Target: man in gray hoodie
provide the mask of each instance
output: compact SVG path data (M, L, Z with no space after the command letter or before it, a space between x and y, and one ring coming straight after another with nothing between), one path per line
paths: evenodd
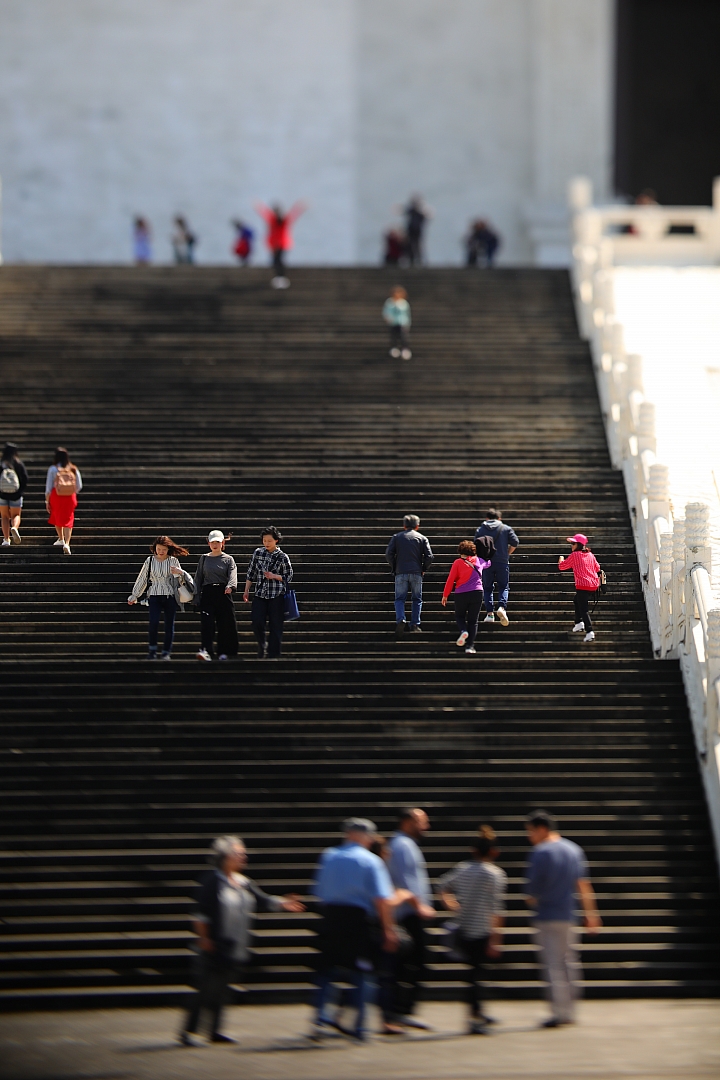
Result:
M422 587L423 577L434 558L428 539L418 531L420 523L420 518L412 513L403 517L403 531L396 533L391 539L386 550L386 559L391 568L395 578L395 595L396 633L402 633L407 627L405 612L405 604L408 592L411 591L412 605L410 632L421 633L420 621L422 605Z

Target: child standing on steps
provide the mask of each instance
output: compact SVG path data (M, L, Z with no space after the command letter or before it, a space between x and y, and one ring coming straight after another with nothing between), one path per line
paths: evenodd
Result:
M566 539L572 546L571 554L566 558L559 557L557 568L561 571L573 569L576 592L574 597L575 617L574 633L585 630L584 642L590 642L596 640L589 611L590 598L598 592L600 565L588 547L588 539L586 535L578 533Z
M385 301L382 311L383 318L390 328L390 356L396 358L411 359L412 355L409 345L408 334L411 323L411 312L406 290L400 285L393 287L391 296Z

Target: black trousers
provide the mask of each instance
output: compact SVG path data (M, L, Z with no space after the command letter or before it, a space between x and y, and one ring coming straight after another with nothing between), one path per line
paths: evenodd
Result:
M285 277L285 264L284 266L285 251L281 248L275 248L273 251L273 260L272 264L276 276L281 277Z
M215 631L217 626L217 655L237 656L238 652L238 642L237 625L232 594L226 596L223 585L205 585L202 590L200 607L201 611L201 635L202 647L213 656Z
M413 942L399 959L396 972L397 986L396 1007L393 1011L400 1016L412 1014L420 993L420 984L425 971L426 955L426 933L422 919L414 912L399 921L399 925L404 927Z
M226 956L216 953L201 952L197 958L197 993L190 1002L183 1030L189 1033L196 1033L200 1022L201 1013L204 1009L209 1015L209 1035L219 1032L223 1008L230 1000L229 982L240 978L242 969L237 962Z
M588 590L577 590L574 597L575 620L576 624L583 621L586 632L592 631L592 622L589 611L590 600L596 596L596 592Z
M391 348L397 348L403 350L409 348L409 341L406 327L394 324L390 326L390 342Z
M466 999L468 1003L472 1017L477 1018L482 1016L482 1004L483 992L482 981L487 960L487 947L490 937L474 938L470 939L459 936L458 947L470 967L462 972L461 976L467 983Z
M483 600L483 593L480 589L466 593L455 594L454 599L456 622L461 633L467 631L468 635L465 647L472 647L476 638L480 613Z
M284 624L284 616L285 596L281 595L272 599L266 599L257 596L253 596L251 614L252 626L258 645L259 650L264 649L266 638L266 622L269 622L269 639L268 656L272 658L281 656L282 639Z

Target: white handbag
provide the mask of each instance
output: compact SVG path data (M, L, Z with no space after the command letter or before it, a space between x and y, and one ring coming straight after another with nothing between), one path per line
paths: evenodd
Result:
M178 593L178 597L181 604L188 604L193 602L194 594L185 583L184 583L179 586Z

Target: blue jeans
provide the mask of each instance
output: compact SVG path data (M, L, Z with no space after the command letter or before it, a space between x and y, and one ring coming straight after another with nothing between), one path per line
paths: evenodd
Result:
M149 627L148 631L149 645L149 652L157 652L159 624L161 615L164 619L164 634L163 651L169 654L173 647L175 618L178 608L174 596L149 596L148 600L149 612Z
M506 609L508 600L509 588L509 565L505 564L487 567L482 572L482 578L485 608L488 613L493 613L493 588L497 583L498 595L497 606Z
M326 1009L333 996L333 984L335 980L345 982L350 981L355 985L352 994L352 1004L357 1010L354 1033L362 1038L365 1028L365 1018L366 1006L374 1000L376 988L374 977L371 972L357 969L348 969L335 967L318 975L318 992L316 1000L317 1016L317 1022L327 1022L330 1018L327 1014Z
M396 621L405 621L405 604L408 591L411 590L412 604L411 625L420 625L422 602L422 588L423 578L421 573L402 574L402 573L395 576L395 603Z

